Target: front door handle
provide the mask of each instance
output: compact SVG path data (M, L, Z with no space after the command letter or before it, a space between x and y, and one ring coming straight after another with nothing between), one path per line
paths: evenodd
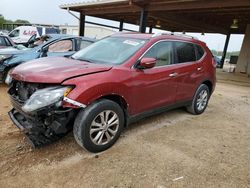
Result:
M202 67L198 67L197 70L200 71L202 70Z
M169 73L169 77L175 77L179 74L175 72L170 74Z

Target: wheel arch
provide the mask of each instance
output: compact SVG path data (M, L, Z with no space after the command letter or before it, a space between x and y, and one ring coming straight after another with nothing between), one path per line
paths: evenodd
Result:
M208 86L210 94L211 95L213 91L213 83L209 80L205 80L200 84L204 84Z
M127 127L128 122L127 118L128 120L128 109L129 105L124 97L118 94L112 93L114 94L109 94L102 96L99 98L95 100L96 102L96 100L107 99L112 101L116 103L120 106L124 113L125 127Z

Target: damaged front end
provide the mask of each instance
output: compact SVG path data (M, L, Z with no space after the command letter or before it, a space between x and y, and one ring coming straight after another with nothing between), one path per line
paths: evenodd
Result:
M55 85L30 83L13 80L10 87L9 91L8 91L13 108L9 113L9 116L16 126L24 132L28 139L34 147L39 147L53 142L59 139L69 132L72 128L73 123L76 112L77 114L77 109L73 108L63 108L63 102L64 98L72 89L72 87L66 87Z

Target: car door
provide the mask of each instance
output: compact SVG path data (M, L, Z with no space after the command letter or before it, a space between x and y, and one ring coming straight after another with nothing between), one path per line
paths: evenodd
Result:
M134 82L133 91L133 100L132 98L133 104L133 114L137 114L157 108L172 104L175 102L176 85L175 70L175 65L173 64L174 58L173 48L172 42L166 41L161 41L152 46L145 54L142 58L147 57L155 58L157 60L155 68L145 69L144 70L138 69L134 69L133 78Z
M74 44L72 39L63 39L65 40L61 40L54 42L53 43L48 45L47 57L48 56L55 56L68 57L72 55L76 52L75 49Z
M197 59L198 56L196 50L196 45L192 43L184 42L174 42L174 46L176 57L176 66L178 74L176 78L177 78L178 86L177 84L176 101L178 102L191 100L196 90L198 85L201 81L203 76L203 68L202 61L200 61L204 53L199 55L199 58Z

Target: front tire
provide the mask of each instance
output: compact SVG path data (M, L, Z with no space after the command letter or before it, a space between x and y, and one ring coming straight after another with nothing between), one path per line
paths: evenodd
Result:
M196 115L202 114L205 110L208 104L208 103L210 96L210 92L208 86L204 84L201 84L197 90L193 98L192 103L191 105L186 108L189 113Z
M116 103L110 100L102 99L90 105L86 108L81 110L78 114L75 121L73 131L75 139L79 145L89 151L94 153L103 151L109 148L116 142L120 135L124 127L124 113L120 106Z

